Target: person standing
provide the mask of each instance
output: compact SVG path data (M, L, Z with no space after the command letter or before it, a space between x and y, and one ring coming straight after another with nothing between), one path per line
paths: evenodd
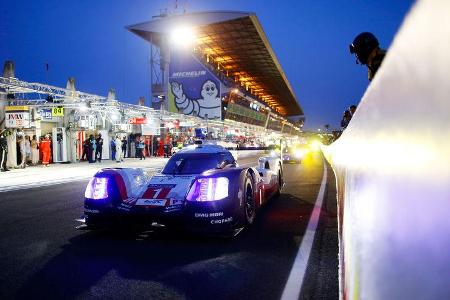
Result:
M127 138L124 136L122 140L122 146L121 144L122 154L122 158L125 158L126 157L127 147Z
M18 140L18 143L20 155L20 164L19 164L21 168L25 168L27 166L26 163L26 144L24 136L20 136Z
M122 144L121 140L119 136L116 136L115 142L116 154L116 162L120 162L123 161L122 156L121 148Z
M138 147L138 151L140 160L144 159L145 160L144 150L145 146L144 139L142 136L139 138Z
M377 39L372 33L368 32L363 32L356 36L352 44L350 44L350 53L355 54L357 59L357 63L367 66L368 70L368 77L369 81L372 81L382 62L386 54L386 50L380 48L379 43Z
M349 110L345 110L341 122L341 129L342 131L346 129L352 117L352 116Z
M350 113L353 118L354 113L355 114L357 106L355 105L351 105L349 108Z
M111 153L111 160L115 160L116 156L116 148L114 139L112 139L110 143Z
M31 157L32 165L36 166L39 160L39 143L37 140L37 139L36 135L33 135L31 142Z
M88 157L89 163L94 163L95 147L95 140L93 135L91 134L89 137L88 142L89 140L88 147Z
M102 134L98 134L98 136L96 140L96 147L95 156L97 161L101 162L102 158L102 151L103 143L103 139L101 135Z
M87 139L83 142L83 153L81 159L82 160L88 160L89 158L89 153L90 143L89 138Z
M0 171L3 172L9 171L9 170L6 165L7 160L8 148L6 133L7 132L3 131L0 134Z
M49 165L51 153L51 142L49 134L47 134L40 144L40 148L42 151L43 156L42 161L42 163L44 167L48 167Z
M25 138L25 163L28 167L27 163L30 161L31 161L31 143L30 136L26 135Z

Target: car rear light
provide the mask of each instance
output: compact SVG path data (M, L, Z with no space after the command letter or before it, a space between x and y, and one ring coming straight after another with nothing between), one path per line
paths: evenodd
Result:
M220 200L228 197L228 190L229 182L228 178L224 177L220 177L216 178L201 178L196 180L192 186L188 194L186 199L189 201L211 201Z
M91 179L86 188L85 194L85 198L94 199L104 199L108 198L108 178L104 177L95 177Z

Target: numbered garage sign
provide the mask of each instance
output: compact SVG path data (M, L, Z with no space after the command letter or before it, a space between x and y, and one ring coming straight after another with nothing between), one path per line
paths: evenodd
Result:
M63 117L64 115L64 108L62 107L56 107L52 108L52 116L55 117Z

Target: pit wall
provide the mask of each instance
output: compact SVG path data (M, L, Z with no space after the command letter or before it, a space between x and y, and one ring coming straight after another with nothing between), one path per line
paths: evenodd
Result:
M450 0L421 0L413 6L396 36L380 69L364 95L349 126L338 140L328 147L323 147L323 152L333 167L337 179L338 191L338 201L340 280L340 299L450 299Z

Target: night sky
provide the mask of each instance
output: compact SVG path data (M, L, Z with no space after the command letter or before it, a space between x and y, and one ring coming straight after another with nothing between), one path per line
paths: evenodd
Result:
M137 104L138 97L144 95L148 104L149 98L150 67L148 43L124 29L125 26L149 20L164 8L174 9L175 1L159 0L140 0L116 1L96 0L64 1L60 0L32 1L0 0L0 56L2 67L5 60L15 60L17 78L33 82L47 82L52 85L64 87L69 76L76 77L76 89L105 96L109 88L115 88L119 100ZM305 113L306 119L305 128L314 129L327 124L337 128L344 110L350 105L358 103L368 84L366 68L355 64L355 59L349 54L348 47L356 34L363 31L371 31L377 36L382 47L387 48L392 41L404 18L414 1L401 0L343 1L327 0L276 1L236 0L219 1L203 0L190 1L180 0L178 6L186 8L187 12L210 10L229 10L250 11L256 13ZM48 77L45 71L46 61L49 65Z

